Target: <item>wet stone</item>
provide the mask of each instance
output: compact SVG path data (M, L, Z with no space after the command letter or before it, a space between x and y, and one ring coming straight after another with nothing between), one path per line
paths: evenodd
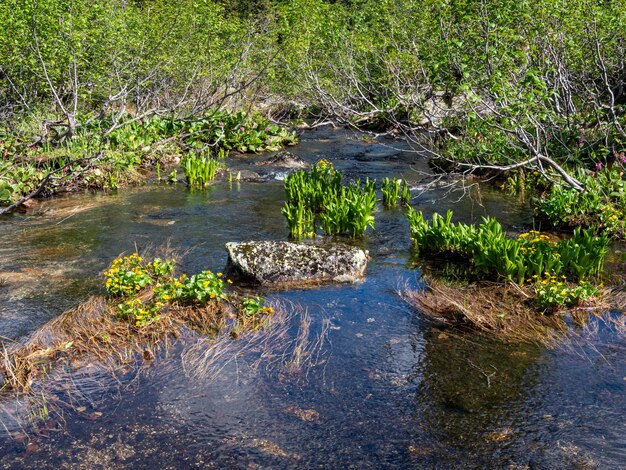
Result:
M281 151L274 156L262 161L257 163L256 165L261 166L270 166L279 168L290 169L305 169L310 167L310 165L299 157L290 152L285 151Z
M290 286L339 282L337 283L355 282L362 278L368 261L368 252L361 249L338 243L319 245L281 241L250 241L238 243L234 242L225 244L229 257L227 269L228 273L262 285L281 286Z

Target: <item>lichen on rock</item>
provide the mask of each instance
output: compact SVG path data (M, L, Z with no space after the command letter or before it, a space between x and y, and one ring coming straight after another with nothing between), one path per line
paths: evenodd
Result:
M368 252L359 248L340 243L336 243L321 245L280 241L249 241L247 242L232 242L225 244L229 257L227 270L233 275L237 275L247 280L263 285L295 285L318 284L333 282L355 282L362 278L368 261Z

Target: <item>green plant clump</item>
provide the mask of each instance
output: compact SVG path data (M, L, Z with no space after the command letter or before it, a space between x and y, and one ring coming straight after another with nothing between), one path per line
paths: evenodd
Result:
M394 177L393 179L383 178L381 185L381 189L383 196L383 205L386 207L395 207L397 206L401 191L401 186L404 182L405 187L407 184L400 179Z
M576 285L569 285L565 280L565 275L559 280L554 276L546 277L545 279L537 281L534 286L534 290L536 295L536 301L539 308L544 310L553 309L556 307L570 307L581 303L589 299L599 295L599 289L595 286L587 281L583 281Z
M507 236L498 222L492 218L484 218L482 223L477 226L452 222L452 212L448 211L445 218L435 212L430 223L424 219L423 214L410 208L407 215L409 221L413 245L420 252L435 254L442 253L453 253L470 260L476 271L484 275L500 277L522 284L527 281L540 279L546 276L564 276L573 281L580 281L590 276L597 276L602 272L609 239L607 234L596 236L591 229L584 230L576 229L571 238L555 242L548 236L536 231L524 233L515 239Z
M285 145L293 145L298 141L295 133L270 122L257 114L235 113L220 111L191 121L154 116L136 120L130 115L118 116L119 123L108 118L96 119L78 128L72 138L56 142L43 142L35 145L27 143L11 133L5 134L0 126L0 206L14 203L43 185L41 195L51 194L78 187L93 190L107 189L114 190L123 185L135 183L140 180L139 168L155 165L159 181L163 170L162 159L166 162L169 156L187 153L183 161L183 168L189 184L194 187L205 187L223 166L220 160L226 157L229 151L256 152L278 149ZM214 157L209 156L207 148L214 149ZM32 136L26 136L31 142Z
M312 167L310 171L301 170L293 173L286 179L284 184L287 200L282 210L282 214L286 217L291 237L296 238L310 237L315 235L317 222L325 235L347 235L353 237L358 237L363 235L368 227L374 227L374 218L373 214L376 208L376 194L375 181L367 179L363 184L359 179L347 185L342 184L342 174L334 169L330 162L322 160Z
M225 167L222 163L216 159L206 155L199 157L190 152L184 159L182 165L186 179L190 187L195 188L203 188L209 185L209 183L215 179L218 171Z
M624 215L626 211L626 181L624 175L623 163L619 159L619 165L617 162L609 168L598 164L598 170L591 172L582 169L577 172L577 178L585 185L585 190L581 192L559 185L553 185L544 196L535 200L535 204L538 215L556 226L573 227L581 226L592 227L622 237L626 234L625 219ZM623 151L617 158L623 158Z
M271 315L274 313L273 307L265 305L265 299L261 297L254 297L252 298L245 298L241 301L243 312L246 316Z
M114 298L120 298L124 301L117 306L116 314L119 319L132 321L137 326L144 326L159 319L159 315L167 305L174 303L185 304L205 304L212 301L221 301L227 299L226 287L233 282L224 279L222 273L216 273L206 270L188 277L184 274L178 277L174 277L174 269L175 259L167 260L156 258L149 262L135 252L128 256L115 259L105 273L105 287L109 295ZM152 295L148 296L143 294L150 289ZM266 314L262 307L260 313ZM248 316L252 314L246 310Z

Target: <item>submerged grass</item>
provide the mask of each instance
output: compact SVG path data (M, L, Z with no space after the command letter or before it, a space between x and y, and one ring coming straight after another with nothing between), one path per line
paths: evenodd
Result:
M460 331L479 332L487 334L502 341L535 343L553 348L566 346L584 337L592 338L593 334L597 334L600 324L606 325L618 334L622 335L626 334L626 316L618 311L626 304L626 292L614 289L604 289L593 301L551 314L538 314L534 289L530 286L521 286L514 283L507 284L487 282L450 286L429 278L428 287L421 289L402 288L399 293L404 300L417 309L427 318L435 322Z

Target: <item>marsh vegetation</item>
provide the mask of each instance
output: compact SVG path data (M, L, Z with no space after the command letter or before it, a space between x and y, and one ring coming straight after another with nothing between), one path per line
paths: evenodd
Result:
M424 370L446 360L438 351L447 340L486 343L503 358L508 348L557 347L575 338L615 335L606 344L623 344L624 239L626 234L626 9L623 2L416 1L140 0L4 0L0 8L0 222L10 239L21 240L39 224L46 228L21 250L7 244L0 281L0 321L24 320L27 305L41 315L2 338L0 395L17 407L5 412L30 436L28 421L43 423L75 413L83 416L86 399L73 377L93 367L119 383L193 340L180 356L186 377L211 378L235 362L237 385L241 357L254 369L280 363L276 380L321 366L316 384L326 388L325 360L319 360L329 332L355 334L341 344L364 359L356 341L367 343L368 355L383 349L399 363L391 338L384 346L352 328L382 325L379 309L391 318L387 333L402 324L425 337L398 355L425 354ZM225 242L269 238L301 240L305 246L340 242L374 250L368 273L382 304L368 290L371 284L283 292L231 285L217 269ZM80 253L71 268L92 282L69 301L46 297L66 279L38 261L55 250ZM185 274L172 256L116 255L174 233L179 246L191 246L202 253ZM457 368L475 370L486 397L508 379L489 367L497 361L487 354ZM259 155L302 142L307 155L288 168ZM350 324L336 313L332 327L319 312L313 321L306 312L312 298L334 311L349 305ZM402 363L404 384L425 376L424 396L441 387L437 379ZM476 411L471 404L456 407L457 389L430 422L461 422L444 410ZM401 463L441 466L446 452L433 461L412 443ZM58 218L47 218L59 201L50 197L76 192L76 206ZM287 413L311 424L323 422L319 412L294 406ZM467 434L462 424L449 440L445 428L423 440L459 443ZM358 447L389 455L384 434ZM479 442L509 440L507 429L491 429ZM351 383L363 367L340 354L352 376L336 383ZM361 401L375 403L377 391L368 385ZM90 222L64 232L64 227L96 213ZM478 411L500 423L489 402ZM130 208L115 206L122 216L102 208L126 200ZM142 199L142 192L162 198L158 204ZM105 202L86 199L98 191ZM372 403L379 416L389 409ZM474 379L453 377L458 384Z

